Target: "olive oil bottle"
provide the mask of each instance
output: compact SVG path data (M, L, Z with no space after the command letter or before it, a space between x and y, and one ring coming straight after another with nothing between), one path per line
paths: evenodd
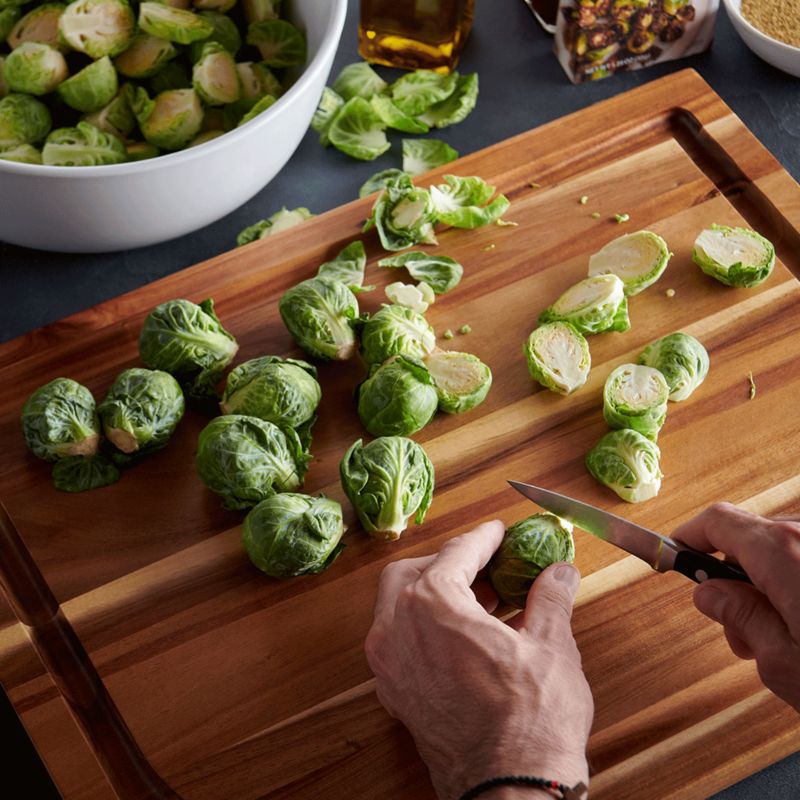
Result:
M359 53L365 59L371 62L410 69L426 68L446 73L454 69L471 28L474 8L474 0L361 0L361 14L359 28Z

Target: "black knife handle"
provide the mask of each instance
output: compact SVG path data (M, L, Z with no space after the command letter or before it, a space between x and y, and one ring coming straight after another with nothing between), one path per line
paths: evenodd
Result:
M679 572L697 583L701 583L709 579L724 579L735 580L752 584L751 580L741 567L721 560L712 555L689 548L681 547L676 554L673 570Z

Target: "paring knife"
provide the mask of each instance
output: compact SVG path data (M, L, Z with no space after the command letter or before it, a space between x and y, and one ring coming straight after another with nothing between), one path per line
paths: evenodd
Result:
M736 565L725 562L709 554L696 550L608 512L577 500L536 486L510 480L509 484L527 498L548 511L572 523L591 534L618 547L648 563L653 569L662 572L674 570L699 583L712 578L722 578L752 583L746 573Z

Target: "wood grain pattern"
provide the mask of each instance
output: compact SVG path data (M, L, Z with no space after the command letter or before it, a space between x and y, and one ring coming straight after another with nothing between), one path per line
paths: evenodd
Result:
M0 493L47 581L152 765L186 799L433 797L427 776L407 734L378 705L362 650L380 569L395 558L435 552L448 538L486 518L513 522L534 510L505 484L508 478L543 483L666 533L713 500L728 499L765 514L800 510L800 400L800 189L695 72L686 70L470 156L439 171L482 175L513 200L507 216L520 227L442 232L437 251L463 261L466 278L427 313L437 331L470 323L474 333L451 340L450 347L474 352L492 367L496 381L485 404L466 415L438 418L418 435L436 467L437 491L427 522L390 544L371 541L361 532L338 484L338 462L348 445L362 434L350 393L364 369L355 362L320 367L324 395L306 487L345 502L347 551L326 574L284 582L267 579L250 566L239 544L241 515L225 511L194 474L191 455L205 418L190 412L169 446L104 490L73 496L52 489L47 466L26 453L17 418L23 398L39 385L63 373L86 384L100 398L119 370L137 363L136 340L144 317L155 304L174 297L214 297L220 317L241 342L239 361L266 353L298 355L276 312L278 296L357 236L371 201L356 201L280 235L208 261L0 347ZM590 748L595 800L701 798L797 749L798 717L762 688L752 664L732 657L717 626L695 612L687 580L654 574L636 560L579 531L576 561L584 576L573 624L598 707ZM665 478L660 497L640 506L629 506L592 481L583 467L583 455L605 431L601 410L602 383L613 366L633 359L648 341L679 328L700 337L711 355L711 375L689 401L671 405L661 437ZM529 380L520 348L541 309L585 274L587 257L616 235L643 227L663 234L675 254L662 281L631 301L631 332L591 338L593 369L588 384L567 399L539 389ZM55 687L8 608L0 609L0 678L66 799L105 800L113 795L90 748L82 743ZM781 262L766 283L753 290L728 289L701 274L689 259L695 234L713 222L754 226L774 241ZM396 277L374 268L381 250L372 235L366 237L370 283L384 285ZM382 291L360 297L363 308L377 309ZM759 393L750 401L747 374L752 370ZM631 214L627 227L609 219L618 211Z

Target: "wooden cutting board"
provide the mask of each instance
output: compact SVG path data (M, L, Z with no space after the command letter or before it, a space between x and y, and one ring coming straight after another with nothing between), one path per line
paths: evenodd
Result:
M478 355L494 369L494 385L486 403L466 415L438 418L418 435L436 467L437 491L427 520L394 543L373 542L360 530L338 484L338 461L361 430L350 394L364 370L357 362L320 367L323 398L306 488L343 501L349 530L341 559L324 575L278 583L252 569L239 544L241 515L226 511L193 473L193 445L207 418L189 412L168 448L130 471L113 488L77 495L61 494L51 487L48 466L26 453L18 422L21 403L34 388L62 374L84 382L99 400L119 370L137 363L136 339L145 316L155 304L176 297L214 297L220 317L241 342L240 360L268 353L299 355L277 314L277 297L356 237L372 201L355 201L271 239L222 255L0 347L0 496L152 766L185 798L239 800L258 798L432 798L432 788L408 735L378 704L363 653L379 572L392 559L435 552L448 538L490 517L512 522L535 511L505 484L510 477L567 492L665 533L715 500L727 499L764 514L800 511L800 282L800 188L695 72L685 70L484 150L438 171L481 175L513 201L507 218L520 226L442 232L437 252L454 256L466 266L462 284L431 307L428 317L439 332L468 323L473 331L448 343ZM579 531L576 561L584 576L573 624L597 707L590 747L593 800L701 798L794 751L800 734L798 716L762 688L752 664L732 657L719 628L693 610L691 585L681 576L656 574L633 558ZM710 376L689 401L672 405L660 439L665 477L660 496L642 505L627 505L589 478L582 457L606 430L601 413L601 386L612 367L634 359L645 343L677 329L698 336L711 354ZM529 379L521 348L541 309L586 273L588 255L621 233L649 228L664 236L675 255L660 282L631 300L631 331L591 337L593 367L588 384L567 399L542 390ZM65 799L111 798L111 789L11 612L4 606L0 620L0 678ZM751 290L729 289L705 276L690 262L692 242L699 231L714 222L754 227L774 241L781 261L766 284ZM398 277L373 268L381 249L370 233L368 281L382 286ZM374 311L383 297L381 291L361 296L362 307ZM624 226L613 222L615 212L631 215ZM758 393L750 400L750 371Z

